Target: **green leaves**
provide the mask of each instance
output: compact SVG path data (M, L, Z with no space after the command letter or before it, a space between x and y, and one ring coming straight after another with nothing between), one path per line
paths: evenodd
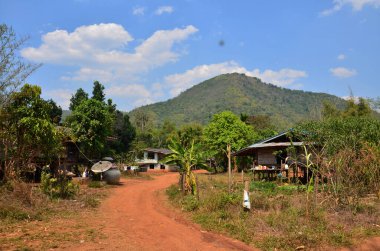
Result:
M77 140L84 148L87 153L91 156L96 157L100 157L101 151L103 150L106 139L106 137L110 135L113 121L113 116L109 112L107 105L103 102L93 99L83 101L75 110L68 120L68 122L74 133L77 138Z
M223 152L227 144L231 144L231 149L234 151L238 150L250 143L251 143L259 136L253 131L252 127L247 125L239 119L236 115L229 111L225 111L218 114L215 114L209 124L205 129L204 133L206 142L210 149L219 152Z

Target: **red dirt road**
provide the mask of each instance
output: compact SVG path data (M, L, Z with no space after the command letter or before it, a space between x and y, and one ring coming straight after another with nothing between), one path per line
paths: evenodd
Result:
M93 242L85 242L69 248L71 250L177 250L254 250L252 248L239 241L228 238L217 234L201 231L199 227L187 221L177 213L167 208L165 197L162 190L174 183L178 180L178 173L169 173L158 176L153 180L127 180L123 179L121 186L111 190L112 194L99 208L99 216L90 223L93 226L99 225L104 238Z

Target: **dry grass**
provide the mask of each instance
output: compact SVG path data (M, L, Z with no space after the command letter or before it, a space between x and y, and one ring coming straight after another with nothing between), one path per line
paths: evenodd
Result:
M244 211L242 207L243 184L241 182L234 185L232 194L228 194L227 175L198 175L199 181L200 200L198 201L188 196L183 197L175 185L166 190L170 200L177 206L190 213L194 221L198 223L205 229L226 234L264 250L293 250L298 247L303 246L307 249L330 247L348 246L366 237L380 235L380 228L379 224L380 216L380 200L375 197L368 197L360 203L360 210L353 211L348 208L336 208L330 207L331 203L325 202L320 204L324 198L318 197L319 206L307 215L306 210L306 193L304 188L291 185L279 186L279 184L267 182L254 182L250 185L252 208L250 212ZM236 175L236 180L241 177Z
M14 183L0 186L0 247L5 250L45 250L57 248L63 248L73 243L78 243L81 241L92 241L95 237L96 230L92 229L83 222L90 221L94 213L93 208L98 206L101 199L106 196L106 188L91 188L84 184L80 185L79 193L73 200L51 200L39 190L38 185L15 182ZM78 225L80 221L82 225Z

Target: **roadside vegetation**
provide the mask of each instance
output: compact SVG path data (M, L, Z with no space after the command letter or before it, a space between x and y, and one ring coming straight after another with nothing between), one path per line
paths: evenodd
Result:
M187 212L190 218L207 230L224 233L264 250L286 250L340 247L357 244L363 239L380 235L380 122L372 112L365 100L361 99L357 105L352 98L348 103L345 110L340 110L326 102L322 120L306 122L291 130L289 134L303 139L308 144L304 148L304 153L294 160L303 163L308 174L306 182L285 183L280 179L274 182L264 181L254 181L252 176L246 174L246 178L249 182L250 200L252 204L252 211L246 211L242 206L244 184L239 173L235 173L235 180L230 193L228 187L228 177L224 174L210 175L198 175L198 197L182 194L179 187L174 185L168 188L166 192L171 202L177 207Z
M0 187L0 245L3 250L45 250L59 248L72 245L74 243L85 242L103 238L99 230L89 226L86 222L91 221L91 217L96 217L94 210L99 206L101 201L107 196L108 185L94 188L89 184L75 184L79 188L74 200L64 200L57 198L51 199L51 196L45 194L39 185L29 183L14 181L10 181Z
M254 181L250 182L250 200L252 204L251 212L242 208L244 184L239 182L240 174L236 175L235 182L232 188L232 192L228 194L228 177L224 174L212 175L198 174L199 186L199 200L191 195L183 196L176 184L169 187L166 192L173 205L186 212L189 218L200 225L204 230L222 233L264 250L287 250L320 248L349 246L357 243L366 238L380 235L380 202L378 196L367 196L361 199L354 213L350 208L341 208L322 200L326 199L318 193L318 205L312 213L307 214L306 201L306 186L272 182Z

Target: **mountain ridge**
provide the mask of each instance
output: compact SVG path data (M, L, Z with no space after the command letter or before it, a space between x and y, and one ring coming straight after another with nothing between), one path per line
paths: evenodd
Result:
M140 107L135 109L130 112L131 116L138 111L143 111L155 114L159 124L168 119L178 125L189 123L195 123L206 124L211 118L213 114L226 110L230 110L236 114L244 113L250 115L266 115L270 117L278 129L285 129L292 126L296 123L305 120L319 118L321 113L322 105L325 100L336 104L338 108L343 108L347 101L333 95L322 93L317 93L298 90L293 90L262 82L260 79L237 73L229 73L220 75L202 82L186 90L176 97L168 100Z

